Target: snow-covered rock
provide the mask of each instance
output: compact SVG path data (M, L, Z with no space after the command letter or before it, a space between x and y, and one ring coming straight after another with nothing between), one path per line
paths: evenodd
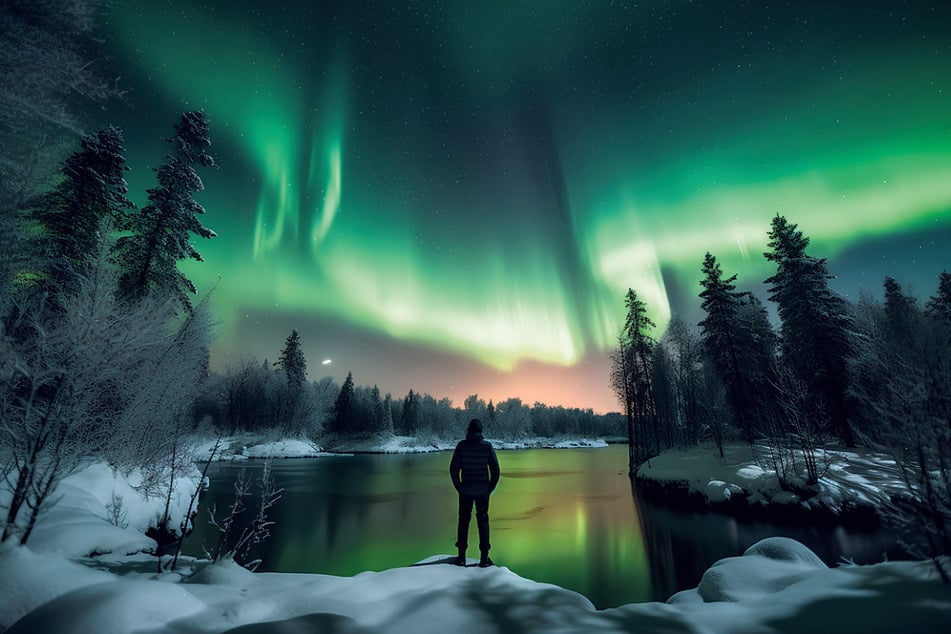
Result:
M754 544L741 556L721 560L712 565L703 575L696 591L705 602L726 601L742 601L760 597L777 592L799 581L807 574L828 568L813 552L797 541L782 537L773 537Z
M320 448L311 441L299 439L284 439L275 441L244 447L241 453L245 458L290 458L315 457L322 453Z

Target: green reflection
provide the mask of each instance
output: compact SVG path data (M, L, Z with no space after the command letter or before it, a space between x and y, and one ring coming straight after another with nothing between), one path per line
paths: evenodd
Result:
M411 456L380 455L276 461L272 473L286 492L272 514L276 523L263 552L261 570L345 575L409 565L437 553L454 553L457 501L448 478L448 453ZM587 595L599 608L654 599L643 537L624 470L625 448L616 446L605 449L581 450L537 450L499 453L503 477L490 503L492 555L496 562L527 578L560 585ZM224 509L232 492L231 481L243 467L257 473L259 463L244 465L215 465L209 494L202 499L202 513L213 503ZM185 545L188 553L201 553L201 543L215 537L201 521ZM470 528L470 541L475 543L477 534L474 519ZM467 554L479 557L475 546Z

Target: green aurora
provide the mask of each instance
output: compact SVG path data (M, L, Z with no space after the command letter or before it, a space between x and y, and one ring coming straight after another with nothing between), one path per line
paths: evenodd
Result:
M217 283L212 302L222 323L214 354L222 364L248 353L274 358L291 326L301 331L314 379L320 359L332 357L337 380L351 368L358 383L375 383L399 397L411 388L460 401L469 393L613 410L605 360L623 316L623 293L631 286L647 301L661 329L673 311L695 320L700 262L708 250L747 288L759 291L769 271L762 257L770 218L781 212L812 238L812 253L828 258L844 293L878 289L885 272L929 295L948 259L951 213L951 7L914 2L897 7L853 2L775 7L771 3L619 2L432 3L302 2L280 7L241 2L157 2L129 0L111 8L108 29L132 107L105 114L127 130L132 191L144 192L164 149L156 142L182 109L202 107L208 112L220 170L205 175L207 223L220 237L198 246L207 262L187 265L186 273L204 291Z

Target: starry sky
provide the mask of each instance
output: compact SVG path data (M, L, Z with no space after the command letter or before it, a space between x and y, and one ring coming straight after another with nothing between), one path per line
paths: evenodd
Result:
M287 2L125 0L109 6L104 26L106 49L126 97L92 116L125 129L132 193L140 203L166 148L162 141L183 109L206 109L219 168L203 172L205 221L219 236L196 245L207 261L182 266L203 292L211 289L219 325L212 361L220 370L248 355L275 360L291 327L299 331L312 380L329 374L339 382L352 370L355 381L402 397L410 388L461 403L468 394L613 411L619 409L608 385L608 351L615 341L627 288L635 288L662 329L672 313L698 320L700 263L709 250L744 288L761 293L770 270L762 256L771 217L780 212L812 238L811 254L828 258L836 289L854 300L862 289L878 294L884 274L893 275L923 298L934 292L938 272L951 266L951 5L945 2L601 1L337 1Z

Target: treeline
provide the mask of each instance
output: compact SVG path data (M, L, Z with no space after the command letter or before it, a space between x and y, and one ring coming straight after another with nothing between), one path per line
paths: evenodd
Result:
M295 329L288 337L276 363L245 359L231 366L226 373L210 375L203 393L196 401L193 411L195 422L210 416L216 428L225 433L244 431L275 437L301 437L315 440L395 435L415 437L421 443L458 439L471 418L483 420L486 436L513 441L539 437L622 437L624 420L617 414L597 415L590 409L552 407L539 403L529 406L516 397L494 403L470 394L460 408L447 398L437 399L431 395L410 390L405 396L396 398L375 386L356 386L351 372L339 387L329 376L313 382L306 381L307 363L301 351L299 335Z
M726 439L749 441L794 437L803 445L833 441L845 446L895 441L918 432L903 424L904 434L895 434L900 421L929 420L937 430L950 430L951 368L948 350L951 339L951 274L942 271L935 293L923 307L891 277L884 278L882 300L865 294L854 305L830 289L826 260L807 254L808 238L781 215L772 220L766 259L776 264L776 273L765 280L780 321L780 330L774 329L764 304L750 292L737 290L737 275L726 275L714 255L707 253L700 268L699 295L705 317L694 327L676 315L659 341L652 337L655 326L634 289L626 295L627 315L613 357L611 384L626 412L635 466L666 448L712 439L720 448Z
M77 150L66 158L52 183L2 210L15 235L5 237L16 250L4 264L0 295L0 465L10 497L3 502L0 541L15 540L25 544L59 482L91 456L103 457L118 469L141 469L146 475L145 487L158 496L172 487L174 476L187 458L180 445L191 424L191 405L207 373L211 323L204 301L192 304L195 288L177 269L180 259L202 259L189 241L192 234L207 238L215 235L197 219L204 209L191 197L203 187L195 168L214 165L209 153L208 124L202 112L183 113L169 141L172 149L156 172L157 185L148 191L148 203L139 210L127 197L122 132L111 127L83 137ZM163 532L176 529L169 519L158 521Z
M611 384L625 410L632 477L636 467L666 448L712 440L722 454L724 441L740 439L758 447L760 458L776 471L782 486L807 496L815 492L826 467L823 450L829 445L874 447L889 452L897 460L907 486L916 531L925 533L933 546L929 553L951 552L951 273L941 271L934 294L922 305L893 278L885 277L881 297L865 294L854 304L830 289L826 260L807 254L809 238L779 214L772 219L765 258L777 268L765 282L779 318L779 330L774 329L763 303L751 293L737 290L737 275L724 273L715 256L707 252L700 268L699 295L705 316L695 327L675 316L659 341L653 338L654 325L633 289L626 296L627 315L613 357Z

